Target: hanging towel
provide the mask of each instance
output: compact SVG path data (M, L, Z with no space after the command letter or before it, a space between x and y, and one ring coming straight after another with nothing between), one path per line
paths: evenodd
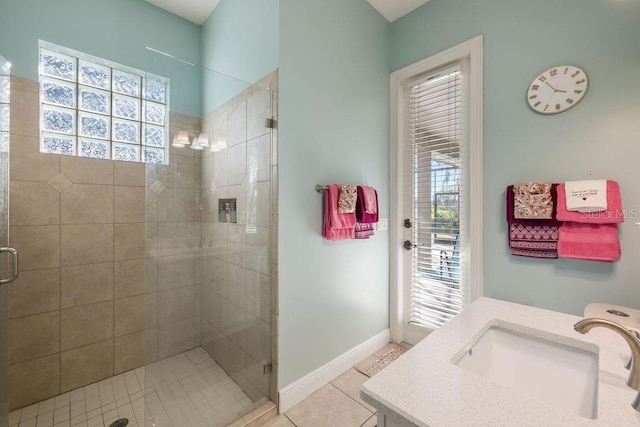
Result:
M355 185L345 184L339 186L339 197L338 201L339 213L343 214L348 213L355 213L357 194L357 190Z
M524 184L517 184L513 186L514 196L514 216L518 219L552 219L553 211L553 202L551 194L552 183L547 183L532 182Z
M506 190L506 217L509 228L508 244L512 255L516 256L538 258L558 258L557 252L558 230L561 223L555 219L557 195L557 184L552 184L549 191L552 202L552 211L550 219L516 219L514 213L515 197L514 186L508 186Z
M545 251L537 250L521 249L513 248L510 249L511 255L532 258L538 258L553 259L558 258L558 251Z
M363 195L364 209L367 214L377 214L377 208L378 210L377 202L377 198L376 191L372 187L366 186L361 186Z
M561 226L559 231L558 252L559 256L563 258L568 258L599 261L606 261L610 262L617 261L621 255L617 224L587 224L571 222L566 222Z
M596 212L584 212L568 211L566 201L564 184L559 185L557 191L557 219L561 221L566 221L593 224L608 224L624 222L624 214L622 210L622 206L620 190L617 182L608 179L606 192L607 196L607 210Z
M374 189L372 189L375 197L375 214L367 213L364 200L365 200L365 195L364 190L362 186L358 186L357 189L356 213L357 221L364 224L378 223L378 216L379 208L377 195L377 191Z
M568 211L589 212L595 212L607 210L607 180L586 180L584 181L569 181L565 183L565 190L566 208Z
M553 207L551 219L519 219L514 216L514 199L515 197L513 185L508 186L506 190L506 218L508 224L528 225L535 226L559 226L563 223L557 218L558 200L558 184L552 184L550 191Z
M370 237L374 235L374 229L373 224L366 224L356 223L355 230L355 239L369 239Z
M355 237L355 227L356 221L355 214L340 214L338 207L339 190L337 185L328 185L324 195L324 204L323 237L329 240L338 240L351 239Z

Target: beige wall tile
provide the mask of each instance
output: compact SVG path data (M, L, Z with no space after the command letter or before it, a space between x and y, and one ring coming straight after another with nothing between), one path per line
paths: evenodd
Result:
M126 335L135 332L143 331L145 327L145 295L139 295L137 296L130 297L114 300L114 333L116 337Z
M60 393L60 354L53 355L10 366L8 377L8 385L10 392L9 405L9 409L12 410L20 408L36 402L42 401Z
M113 262L107 263L93 264L65 267L61 267L61 304L62 308L66 308L93 303L111 300L114 294L113 287Z
M256 232L247 235L247 268L254 271L264 274L269 274L270 264L269 252L270 238L270 232L269 228L256 228Z
M45 182L23 181L11 181L10 186L10 195L11 207L9 219L11 225L47 225L60 223L60 193L55 189Z
M114 215L114 222L118 223L145 222L145 187L115 186L114 189L115 206Z
M145 331L136 332L136 333L114 338L114 374L118 374L142 366L146 363L145 340Z
M113 375L113 340L108 340L83 347L63 352L60 358L60 378L61 392L69 391L100 380L104 379Z
M228 134L228 145L232 146L246 141L247 133L246 129L247 121L247 106L246 101L242 101L229 113Z
M10 103L11 107L10 113L11 115L10 130L12 134L39 137L39 96L37 92L19 90L15 88L11 88Z
M133 186L145 186L145 164L141 163L128 162L114 161L114 185Z
M34 93L39 93L39 84L37 81L25 78L15 76L11 76L11 80L10 82L12 91L22 91Z
M248 322L247 329L247 353L254 359L259 361L264 360L269 360L271 351L271 339L270 318L268 323L262 319L251 316L252 318L250 322Z
M59 266L60 262L60 227L56 225L48 226L22 226L10 227L10 246L14 247L20 253L20 270L24 271L45 269Z
M62 351L83 346L108 339L113 338L113 300L99 303L85 305L63 310L61 314L61 347Z
M252 271L248 270L247 273L247 310L254 315L261 318L266 321L270 321L271 311L271 289L270 276Z
M108 184L112 185L114 181L114 162L110 160L106 160L86 158L70 156L61 156L61 173L74 183L91 184Z
M114 202L113 187L109 185L74 184L65 189L61 194L61 224L109 224L113 222L114 214Z
M114 229L113 225L109 224L89 224L87 225L63 225L61 228L61 258L63 266L81 265L108 262L113 261Z
M60 311L46 313L13 319L9 321L9 363L14 364L60 352L59 342L60 338Z
M139 259L137 260L132 260L116 261L114 267L114 298L120 298L144 294L145 268L145 259Z
M255 92L252 96L247 99L247 139L249 140L263 135L270 132L270 128L265 127L265 120L272 117L271 108L271 91L264 89Z
M158 331L156 327L152 329L148 329L144 331L145 343L145 355L146 363L152 363L158 360Z
M60 156L53 154L46 154L40 153L39 146L39 137L33 137L18 135L11 135L10 162L10 176L11 180L37 181L47 181L60 173Z
M158 321L159 325L163 325L187 319L194 317L194 285L185 287L167 290L158 292Z
M270 179L271 169L271 134L266 134L257 138L247 142L247 168L248 176L253 182L260 181L265 181Z
M228 163L227 170L227 185L237 185L242 183L247 174L246 143L240 143L227 149Z
M173 256L159 258L158 263L158 289L162 290L167 289L191 285L194 285L194 261L193 256L187 255L179 255Z
M48 312L60 309L60 272L58 268L53 269L37 270L21 272L17 280L9 285L9 316L13 318Z
M197 340L194 319L188 319L182 321L165 325L158 327L158 357L161 359L186 351L195 347Z
M145 228L144 223L134 223L130 224L115 224L114 239L114 260L139 259L144 258L145 254Z

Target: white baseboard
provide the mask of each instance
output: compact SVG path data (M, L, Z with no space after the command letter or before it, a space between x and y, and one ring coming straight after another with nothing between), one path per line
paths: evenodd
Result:
M390 330L387 329L346 352L324 365L285 387L279 391L279 413L283 413L352 367L380 349L390 342Z

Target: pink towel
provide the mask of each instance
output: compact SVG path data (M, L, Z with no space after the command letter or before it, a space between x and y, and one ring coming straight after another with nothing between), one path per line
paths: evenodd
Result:
M599 224L607 224L620 223L624 222L624 215L622 209L621 197L618 183L609 179L607 182L607 207L606 211L592 212L567 211L566 204L565 188L564 184L560 184L557 189L557 219L561 221L569 221L578 223Z
M322 234L325 239L336 241L336 240L353 239L355 236L356 215L353 213L340 214L338 206L339 189L337 185L328 185L324 195L324 211L323 230Z
M375 197L375 213L367 213L366 205L365 200L365 194L364 187L358 185L357 190L358 195L356 203L356 216L359 223L367 224L376 223L378 222L378 214L379 210L377 194L376 190L370 187Z
M355 230L355 239L370 239L368 238L374 235L374 229L373 224L366 224L356 223Z
M617 224L587 224L572 222L566 222L560 227L558 245L558 255L563 258L568 258L599 261L617 261L621 255L620 242L619 244Z
M377 214L377 208L378 210L377 201L377 196L376 191L372 187L366 186L362 186L363 199L365 211L368 214Z

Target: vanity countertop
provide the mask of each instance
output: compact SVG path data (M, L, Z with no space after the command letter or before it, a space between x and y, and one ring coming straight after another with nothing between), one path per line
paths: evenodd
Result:
M637 392L626 386L625 382L629 371L623 367L630 352L627 343L614 331L596 327L584 336L573 329L573 324L583 318L562 313L481 297L448 323L432 333L397 360L365 383L361 389L361 398L382 412L396 414L418 426L520 426L640 426L640 414L630 406ZM455 365L456 357L486 329L486 325L496 319L538 331L540 337L576 347L583 344L585 349L594 349L597 345L599 357L598 410L597 419L590 419L571 414L558 407L528 396L525 392L512 389Z

